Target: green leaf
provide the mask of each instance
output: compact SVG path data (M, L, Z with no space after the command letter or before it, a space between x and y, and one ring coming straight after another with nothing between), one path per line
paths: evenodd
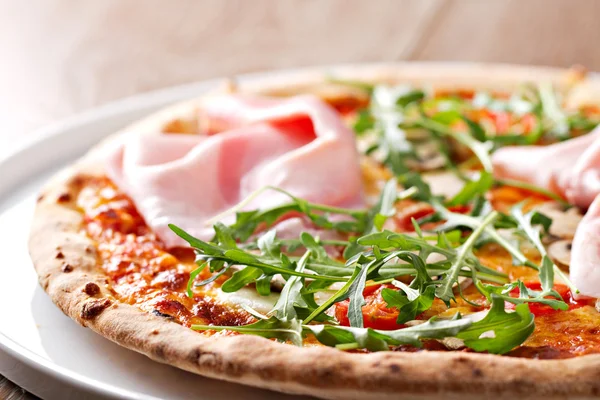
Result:
M358 134L362 134L375 128L375 120L369 110L360 110L358 113L357 118L354 122L353 127L354 131Z
M269 296L271 293L271 285L272 275L267 275L263 274L261 277L256 280L255 284L257 293L262 296Z
M380 232L388 218L395 215L396 211L394 206L398 197L397 190L397 183L395 178L388 180L384 186L380 195L378 202L371 211L369 215L373 215L373 227Z
M414 319L423 312L431 308L435 295L435 287L432 285L426 287L423 292L409 288L408 286L404 285L402 289L405 294L401 294L399 291L387 288L383 289L381 293L389 308L397 308L400 312L397 321L398 324L403 324Z
M348 292L349 303L348 314L349 323L351 327L356 327L360 328L364 327L363 320L362 308L366 303L363 295L363 291L365 287L367 274L371 263L365 263L360 266L360 270L356 278L349 287Z
M381 295L384 301L386 301L388 308L396 308L400 310L403 306L409 303L410 301L405 293L401 292L401 291L388 288L384 288L381 292Z
M302 346L302 326L300 322L295 319L283 321L274 317L267 319L262 319L252 324L240 326L224 326L202 325L192 325L191 329L200 331L207 330L212 330L219 331L226 330L246 334L250 334L260 336L271 339L275 339L281 342L290 342L297 346Z
M472 136L477 140L481 142L485 142L487 140L487 136L484 130L481 126L481 125L474 121L464 116L461 116L461 118L467 125Z
M478 179L467 182L463 187L460 192L455 195L448 203L449 206L453 206L467 204L477 197L485 194L492 186L494 182L493 175L486 171L481 171L479 174Z
M257 241L257 245L263 255L266 255L275 258L279 258L281 253L279 245L276 242L276 230L270 230L265 233L259 237Z
M539 272L539 276L543 291L549 291L553 289L554 285L554 274L553 263L546 254L543 257L541 266Z
M220 222L216 222L213 226L215 233L216 242L222 247L228 249L237 249L237 244L233 236L233 231L228 227Z
M316 241L314 237L307 232L302 232L300 236L300 240L307 250L310 250L310 255L315 259L321 261L329 259L326 250Z
M435 292L436 296L446 302L455 299L452 288L457 283L457 279L460 271L463 267L472 268L468 263L469 260L476 260L472 253L472 250L477 240L485 231L488 226L493 225L494 220L498 217L498 213L495 210L485 217L485 218L481 223L471 234L467 239L464 244L457 249L457 256L452 262L452 264L449 270L440 283Z
M563 140L570 138L570 133L568 119L560 104L559 100L557 98L556 93L551 83L542 83L538 88L544 117L551 122L550 132L555 135L558 139Z
M568 286L573 293L578 293L577 289L565 273L548 258L546 250L541 240L540 234L540 230L533 227L534 223L540 223L547 232L552 220L544 216L541 213L533 211L523 215L522 204L518 204L511 209L511 216L517 221L519 230L524 233L535 246L543 257L548 259L544 261L551 264L554 273L558 275L563 282Z
M301 295L301 291L304 285L303 284L303 279L297 276L292 276L287 281L282 290L279 298L273 308L269 313L269 315L273 315L279 319L284 320L290 320L298 317L297 316L295 306L308 307ZM303 272L311 252L307 251L297 263L296 272Z
M203 271L207 264L206 262L203 262L195 269L190 273L190 277L187 284L186 291L187 295L189 298L193 298L193 294L192 287L197 276Z
M221 287L221 291L228 293L235 292L248 284L253 282L262 276L263 274L262 270L252 267L245 267L244 269L237 271L226 281L225 281Z
M473 323L465 319L439 320L433 318L422 324L406 328L391 331L375 330L368 328L357 328L341 326L327 325L304 325L304 330L313 334L318 341L328 346L334 346L343 349L366 349L373 351L389 350L389 346L408 344L421 348L421 340L428 339L441 339L447 337L452 337Z
M191 247L201 251L205 254L211 255L222 254L222 250L218 247L198 239L190 235L186 232L180 228L172 224L168 224L169 228L176 234L190 244Z
M521 304L516 306L515 312L507 313L504 309L504 300L496 295L492 295L492 307L484 318L457 334L458 338L464 340L465 345L473 350L481 352L485 351L496 354L503 354L522 344L533 332L535 327L533 314L529 311L529 307L525 304Z
M403 108L409 105L409 104L423 100L425 97L425 93L421 90L412 90L407 93L400 96L396 99L396 105Z

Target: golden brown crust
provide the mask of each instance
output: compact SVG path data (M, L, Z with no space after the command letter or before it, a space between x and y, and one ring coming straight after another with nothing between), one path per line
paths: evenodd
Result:
M489 395L501 398L563 398L567 396L596 396L600 394L600 355L591 355L565 360L542 361L472 353L442 352L352 354L325 347L301 348L277 343L257 337L240 335L208 338L182 326L118 301L112 297L104 275L98 267L95 244L81 232L83 218L73 202L87 175L103 175L102 168L93 162L95 156L90 156L53 178L38 199L29 245L30 252L42 286L63 312L78 322L119 344L144 354L155 360L206 376L292 393L304 393L326 398L382 399L403 396L414 398L454 397L467 398L482 398ZM410 81L441 82L452 80L462 86L489 86L490 81L511 85L524 80L549 80L559 83L566 72L560 70L497 66L449 69L433 65L426 68L408 64L400 67L361 68L345 72L346 78L365 79L372 81L397 81L402 77ZM334 85L324 89L322 73L307 72L281 81L268 81L238 86L240 90L282 95L315 90L318 85L330 96L346 93L344 88ZM195 100L172 107L142 121L125 130L156 129L181 116L191 115L199 103Z

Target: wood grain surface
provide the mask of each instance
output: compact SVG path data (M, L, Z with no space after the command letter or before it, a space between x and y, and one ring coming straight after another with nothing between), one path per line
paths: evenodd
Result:
M0 13L4 22L0 25L0 152L9 151L16 141L35 129L88 108L122 97L154 89L215 77L262 70L337 63L413 60L473 61L562 66L581 64L592 70L600 70L600 52L597 48L600 37L600 1L592 0L189 0L81 0L29 0L25 2L0 0ZM5 380L0 380L0 398L21 399L30 397Z

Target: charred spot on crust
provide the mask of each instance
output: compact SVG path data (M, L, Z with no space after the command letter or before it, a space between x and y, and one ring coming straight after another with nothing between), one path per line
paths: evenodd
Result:
M100 288L97 284L92 282L88 282L83 289L86 294L92 297L95 296L100 293Z
M197 348L189 353L188 359L191 363L203 366L214 367L217 365L218 355L212 352L205 352L198 348Z
M166 345L162 343L158 343L155 347L154 345L152 352L155 357L161 360L165 360L166 350L165 352L166 346Z
M67 273L72 271L73 270L73 266L72 265L67 263L63 263L61 269L61 271Z
M390 371L393 373L397 373L401 371L401 367L399 365L395 364L391 364L389 367Z
M40 202L44 200L45 196L44 194L40 194L37 199L37 202Z
M61 251L57 251L59 252L57 253L55 258L58 259L64 259L64 255Z
M87 247L86 245L85 252L88 254L93 254L95 249L94 248L93 246L89 245Z
M460 356L455 359L455 361L458 363L468 363L471 361L466 357Z
M66 192L59 195L57 199L57 202L60 203L70 202L72 198L70 193Z
M156 330L151 331L151 334L154 335L158 335L160 332L159 331L155 329Z
M472 373L473 376L476 377L482 377L484 375L482 370L478 368L473 368Z
M85 303L82 309L81 314L81 318L87 320L92 319L96 317L113 303L108 299L102 299L100 300L92 300Z

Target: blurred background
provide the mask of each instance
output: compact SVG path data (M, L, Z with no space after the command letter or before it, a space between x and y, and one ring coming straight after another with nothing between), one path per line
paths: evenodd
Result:
M561 66L581 64L592 70L600 70L600 21L600 1L592 0L220 0L27 0L0 0L0 55L0 149L21 135L82 110L119 98L154 89L208 78L269 69L354 62L416 60L479 61Z

